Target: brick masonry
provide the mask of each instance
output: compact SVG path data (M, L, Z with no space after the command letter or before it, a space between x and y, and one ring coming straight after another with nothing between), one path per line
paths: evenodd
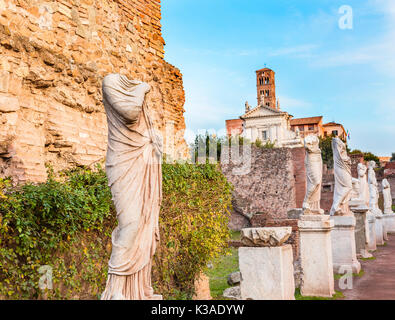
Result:
M231 163L227 164L222 164L222 170L229 182L233 184L234 188L234 194L233 207L236 212L250 219L256 214L261 214L266 219L287 219L287 211L297 206L297 197L300 203L302 188L301 186L304 175L297 172L300 168L302 161L301 157L304 158L304 148L298 151L286 148L264 149L253 146L251 152L251 171L245 175L237 175L233 173L233 169L241 165ZM296 190L296 185L300 186L297 194Z
M164 40L161 33L161 13L160 0L95 0L62 0L58 1L0 0L0 176L13 176L17 182L30 181L38 182L46 179L45 164L50 163L56 171L74 165L89 165L105 158L107 133L105 113L101 98L101 80L108 73L122 73L132 78L148 82L152 88L147 97L156 128L164 134L166 152L174 158L186 158L188 151L183 136L185 128L183 113L185 99L181 72L164 60Z

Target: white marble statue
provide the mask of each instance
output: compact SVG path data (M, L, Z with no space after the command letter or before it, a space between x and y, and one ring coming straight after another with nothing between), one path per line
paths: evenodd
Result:
M357 167L358 176L360 187L360 199L364 199L364 202L366 206L369 206L369 188L367 178L367 168L364 164L360 163L359 163Z
M352 179L352 189L351 196L350 196L352 201L364 201L361 197L361 192L360 183L359 179L353 178Z
M392 208L392 197L390 185L387 179L384 179L382 182L383 191L384 203L384 213L387 214L391 214L393 213Z
M330 213L330 215L342 216L353 215L349 207L349 202L352 190L351 160L347 153L346 146L338 137L332 139L332 145L334 164L335 183L333 204Z
M126 76L118 74L109 74L103 80L103 101L107 116L108 124L108 146L106 160L106 172L116 210L118 225L112 235L112 253L109 263L108 276L105 290L101 296L101 300L152 300L161 298L154 294L151 284L151 269L152 261L159 239L159 233L158 220L162 194L162 185L161 162L162 146L161 141L155 134L145 101L145 96L151 87L146 83L134 80L129 80Z
M304 144L306 152L305 160L306 176L307 184L306 193L303 204L304 215L317 215L324 214L324 210L320 208L321 193L322 177L323 164L322 160L321 151L319 147L319 140L317 136L313 135L308 135L304 140Z
M369 206L370 210L374 213L378 213L380 211L378 205L379 193L378 189L378 185L375 172L374 169L376 166L376 162L371 160L368 164L368 175L369 193L370 197L369 198Z

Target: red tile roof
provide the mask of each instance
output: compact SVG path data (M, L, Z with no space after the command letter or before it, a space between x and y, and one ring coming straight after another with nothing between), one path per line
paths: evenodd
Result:
M299 118L295 119L291 119L291 126L302 125L317 124L321 121L322 121L323 116L319 116L317 117Z
M328 122L330 123L323 124L323 127L332 126L343 126L341 124L333 122Z

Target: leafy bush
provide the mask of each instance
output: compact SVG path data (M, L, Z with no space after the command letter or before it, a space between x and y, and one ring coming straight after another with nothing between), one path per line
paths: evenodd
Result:
M107 272L107 265L111 250L111 234L117 223L105 173L100 166L94 170L79 168L70 170L55 178L51 171L47 182L38 185L30 184L13 187L11 179L0 179L0 298L13 299L97 299L104 289ZM204 267L210 258L219 254L225 246L227 239L227 211L230 201L230 188L222 174L212 165L172 165L168 164L163 166L163 205L160 218L161 236L161 244L154 265L154 282L158 289L167 298L175 294L189 298L193 293L193 279ZM41 276L38 269L44 265L50 265L53 270L53 290L41 291L38 284Z
M203 165L183 164L169 165L165 164L163 168L163 191L164 195L160 220L160 227L162 240L155 259L155 267L154 273L155 283L159 290L165 297L174 296L179 292L185 293L187 298L191 298L194 292L194 281L201 271L204 271L209 261L223 254L226 250L230 233L228 227L229 209L231 201L231 187L224 176L218 169L216 165Z
M99 166L98 170L76 169L65 172L61 178L57 180L51 172L47 182L39 185L29 184L13 188L10 180L2 180L0 187L3 191L0 206L0 295L6 298L29 299L43 297L38 287L38 282L41 275L38 270L42 265L50 265L53 269L53 285L55 290L44 293L45 298L64 298L69 299L75 297L92 298L96 297L102 289L102 284L106 277L106 266L109 256L108 245L112 229L115 223L112 212L111 194L107 185L107 180L104 172ZM83 292L83 285L90 287L88 292Z
M321 150L322 154L323 163L327 165L328 168L333 168L333 156L332 143L332 139L336 136L332 135L331 136L321 137L319 137L319 146ZM347 151L350 152L350 151L347 145L346 144ZM340 138L342 141L346 143L346 141L345 140Z

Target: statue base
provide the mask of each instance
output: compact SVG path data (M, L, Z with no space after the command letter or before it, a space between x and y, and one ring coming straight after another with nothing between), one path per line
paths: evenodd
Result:
M385 244L384 237L383 217L383 215L381 215L375 214L376 221L375 222L376 241L376 245L383 245Z
M354 215L356 220L355 233L355 239L356 251L357 257L367 258L371 257L367 250L367 245L369 237L369 230L367 218L367 214L370 209L364 205L360 205L352 207L350 201L350 207Z
M300 251L302 275L301 292L302 296L331 297L335 294L334 285L333 264L332 253L331 232L334 226L333 222L328 215L302 215L298 223L300 238Z
M361 269L361 265L357 259L356 252L355 230L356 222L356 218L351 215L349 216L334 216L330 219L332 219L334 223L334 227L331 234L332 245L333 263L333 268L335 273L339 273L343 274L347 270L352 270L353 273L359 273ZM363 245L364 249L365 242L364 240Z
M285 245L277 247L239 247L239 262L241 277L240 288L242 300L295 300L295 290L294 275L292 245Z
M384 216L384 221L386 228L386 232L389 234L395 234L395 213L391 212L393 213L384 213L383 218Z
M367 245L367 249L370 251L375 251L377 250L376 237L376 218L369 210L367 214L368 230Z

